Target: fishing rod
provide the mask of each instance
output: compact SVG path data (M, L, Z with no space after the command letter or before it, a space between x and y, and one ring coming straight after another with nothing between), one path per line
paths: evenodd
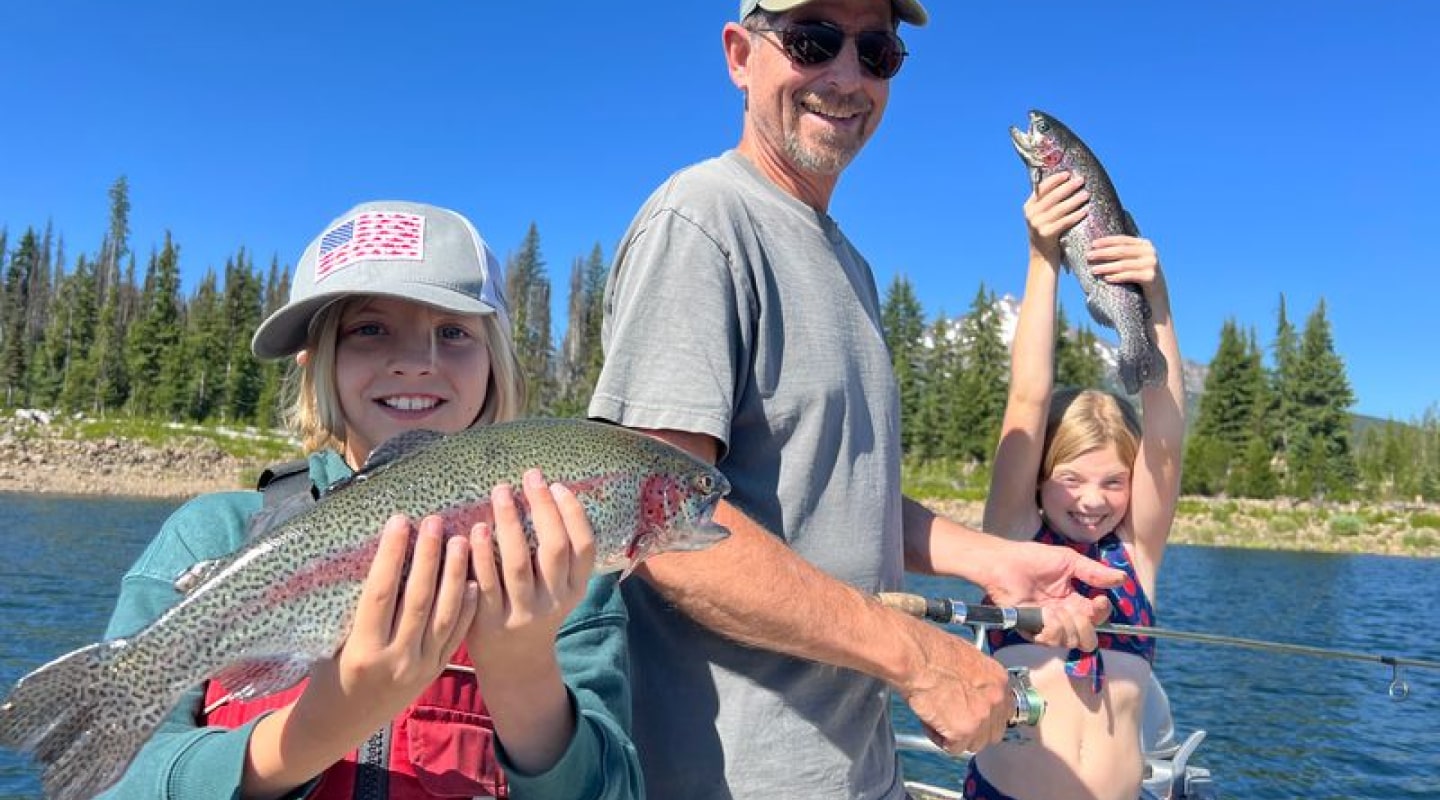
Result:
M882 593L877 596L881 603L916 617L947 624L967 624L1009 628L1018 626L1023 630L1038 632L1043 626L1042 611L1034 607L1001 607L966 604L962 601L897 593ZM1015 704L1015 709L1007 723L1008 727L1039 725L1046 708L1046 703L1030 682L1028 668L1009 668L1009 685Z
M1095 626L1098 632L1125 635L1145 636L1322 658L1377 663L1392 667L1392 679L1388 691L1391 697L1400 700L1408 696L1409 688L1401 674L1402 667L1440 670L1440 662L1421 659L1364 653L1212 634L1116 623L1103 623ZM1034 634L1044 629L1042 609L1036 607L1006 607L972 604L957 599L935 598L903 593L880 593L876 598L883 604L914 617L944 624L957 624L1014 629Z

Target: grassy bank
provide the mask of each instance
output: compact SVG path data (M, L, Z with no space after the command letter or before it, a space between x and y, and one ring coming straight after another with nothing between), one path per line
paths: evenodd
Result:
M1286 500L1263 501L1184 498L1179 505L1175 533L1176 540L1192 544L1271 549L1440 557L1440 507L1433 505L1383 505L1356 503L1313 504Z
M1440 507L1384 507L1353 504L1318 506L1281 501L1230 500L1186 497L1181 499L1172 531L1171 543L1274 550L1392 555L1412 557L1440 557ZM982 500L920 498L931 509L973 526L979 526L983 507Z
M57 435L63 438L87 441L123 441L160 449L197 449L220 453L245 465L236 478L241 485L252 485L260 470L267 465L296 458L300 453L299 443L283 432L245 426L207 425L121 418L105 419L62 420L52 424Z
M1362 553L1416 557L1440 557L1440 504L1313 503L1290 500L1246 500L1186 497L1179 501L1171 542L1181 544L1311 552ZM931 508L975 527L980 524L988 476L977 473L956 475L955 470L943 467L907 465L904 471L905 491Z

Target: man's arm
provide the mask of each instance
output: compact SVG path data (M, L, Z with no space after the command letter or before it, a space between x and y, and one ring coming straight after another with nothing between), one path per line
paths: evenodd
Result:
M877 600L814 567L730 504L722 503L714 518L730 530L730 537L704 551L663 553L649 559L636 571L670 602L700 624L722 636L742 644L854 670L887 682L909 703L940 745L954 752L978 749L1001 738L1011 710L1005 669L961 638L882 606ZM646 431L712 462L719 448L708 436L670 431Z

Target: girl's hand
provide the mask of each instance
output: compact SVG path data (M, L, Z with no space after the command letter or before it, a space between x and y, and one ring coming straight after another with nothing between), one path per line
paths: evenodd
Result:
M555 639L562 622L584 597L594 565L595 547L592 531L582 505L571 491L560 484L547 485L539 469L532 469L523 476L523 491L535 532L536 546L532 555L510 485L495 486L491 495L494 525L477 524L471 534L471 560L480 595L477 610L467 636L468 651L482 680L503 671L512 678L544 674L554 662Z
M1085 206L1090 194L1083 189L1083 180L1069 172L1052 174L1041 181L1024 204L1024 210L1032 252L1038 254L1053 266L1058 266L1062 258L1059 240L1062 235L1085 217L1088 212Z
M1088 255L1089 264L1094 275L1112 284L1123 283L1135 283L1148 295L1160 274L1160 266L1157 252L1152 242L1143 238L1121 235L1100 237L1092 241Z
M415 539L407 577L405 571L407 551L411 551L411 525L404 515L391 516L383 529L379 547L362 590L352 629L335 662L338 687L346 697L363 698L364 704L388 709L381 719L386 720L406 706L438 676L463 639L477 607L476 589L468 580L469 544L463 536L444 537L442 519L434 515L421 520Z
M402 711L438 676L463 639L475 613L478 592L468 579L469 543L464 536L443 536L443 521L434 515L421 520L411 553L411 523L401 514L387 520L361 592L350 634L335 657L318 661L312 668L308 686L294 704L261 721L251 739L244 782L246 796L268 796L291 789L323 771ZM407 554L411 554L408 577L405 573Z

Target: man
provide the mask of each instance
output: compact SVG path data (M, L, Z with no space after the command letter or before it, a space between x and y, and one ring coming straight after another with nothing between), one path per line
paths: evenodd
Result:
M717 517L733 535L706 553L659 555L624 585L631 616L636 738L652 798L904 798L888 707L890 689L901 694L940 745L957 753L999 740L1013 707L1004 669L959 638L880 606L872 595L900 587L904 568L974 580L1002 602L1046 602L1046 643L1095 648L1093 622L1108 615L1108 605L1069 594L1072 576L1103 586L1117 584L1120 574L1056 548L1002 541L937 517L900 494L898 396L880 326L878 294L870 268L826 212L839 176L877 127L904 54L897 23L925 24L926 12L916 0L745 0L722 36L730 74L746 101L738 148L673 175L640 210L618 249L606 293L605 362L589 415L647 431L722 466L734 489Z

